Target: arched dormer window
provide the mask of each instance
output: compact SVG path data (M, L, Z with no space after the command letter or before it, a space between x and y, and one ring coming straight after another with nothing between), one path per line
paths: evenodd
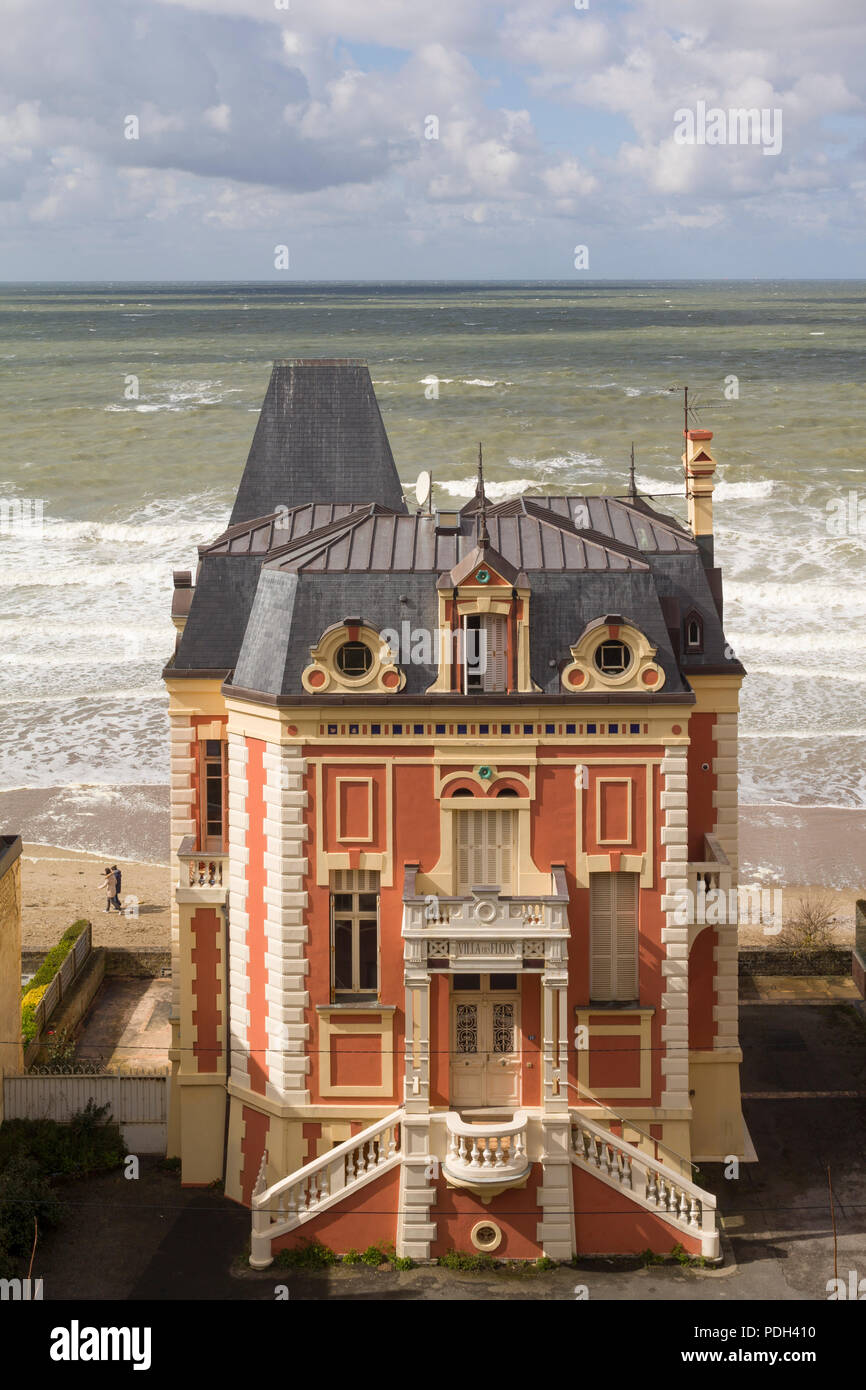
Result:
M703 652L703 622L698 612L692 611L685 620L685 652Z

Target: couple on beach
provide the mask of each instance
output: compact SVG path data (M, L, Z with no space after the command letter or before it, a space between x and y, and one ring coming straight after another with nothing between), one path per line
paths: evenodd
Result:
M122 873L115 864L110 868L105 868L101 886L107 897L106 912L110 912L113 905L118 912L122 911L119 895L121 887Z

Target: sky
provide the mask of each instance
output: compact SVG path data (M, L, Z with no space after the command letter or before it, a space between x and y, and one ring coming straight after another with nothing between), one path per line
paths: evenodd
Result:
M863 276L866 185L866 7L861 0L530 0L502 5L488 0L61 0L0 0L0 280L190 280L840 278ZM757 144L740 142L729 111L742 109L764 113Z

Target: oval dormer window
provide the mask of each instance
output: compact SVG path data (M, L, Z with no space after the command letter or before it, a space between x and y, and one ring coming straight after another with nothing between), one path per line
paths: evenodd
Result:
M594 661L597 668L603 675L616 676L623 674L631 666L632 656L630 648L623 642L616 640L606 640L599 645L594 654Z
M372 666L373 660L373 653L367 645L361 642L346 642L339 647L335 655L335 661L337 668L342 675L348 678L358 678L368 673Z

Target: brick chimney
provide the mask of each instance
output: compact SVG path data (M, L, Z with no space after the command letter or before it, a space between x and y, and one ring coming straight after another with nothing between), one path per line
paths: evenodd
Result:
M712 497L714 489L713 476L717 465L708 448L714 435L709 430L688 430L683 432L686 443L683 458L688 506L688 520L702 554L704 566L711 569L714 561Z

